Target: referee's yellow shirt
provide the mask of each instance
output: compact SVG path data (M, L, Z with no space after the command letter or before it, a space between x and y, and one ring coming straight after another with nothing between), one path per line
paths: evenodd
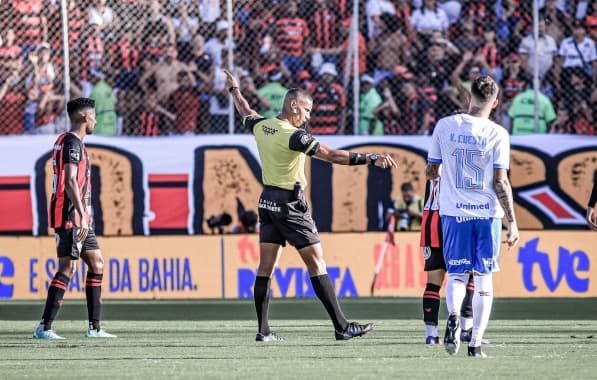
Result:
M249 116L244 118L243 124L252 130L256 141L262 167L263 184L289 190L293 190L295 182L300 182L303 189L308 185L304 170L306 155L313 155L319 151L320 143L304 130L293 126L289 122L275 118L266 118Z

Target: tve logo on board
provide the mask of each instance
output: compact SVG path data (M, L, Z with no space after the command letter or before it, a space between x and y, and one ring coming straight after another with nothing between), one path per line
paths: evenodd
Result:
M584 293L588 291L590 282L589 273L591 264L589 256L585 251L579 250L571 250L562 246L558 246L557 259L557 264L553 265L550 261L550 254L538 249L540 238L535 238L526 242L526 244L519 249L518 261L522 267L522 273L524 286L529 292L534 292L540 287L545 286L552 293L565 286L575 293ZM536 267L538 268L541 276L533 276L533 272ZM564 279L566 284L562 284Z

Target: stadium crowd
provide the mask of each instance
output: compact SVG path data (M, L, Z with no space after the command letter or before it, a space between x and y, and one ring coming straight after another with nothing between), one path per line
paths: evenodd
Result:
M344 83L350 34L352 2L345 0L235 0L232 26L226 20L226 1L214 0L67 0L70 97L89 96L97 102L97 135L153 135L223 133L228 131L229 97L222 68L227 68L229 46L233 46L234 71L251 106L267 117L277 115L287 88L302 87L311 93L315 101L309 128L316 134L353 134L353 102L350 82ZM489 74L501 85L500 105L492 117L513 134L534 133L532 71L535 50L538 55L541 93L539 97L539 132L595 135L597 119L597 2L586 0L540 0L539 41L532 38L532 0L368 0L359 2L359 135L430 134L435 120L465 106L469 85L478 75ZM8 0L0 2L0 134L58 133L65 129L63 29L59 0ZM238 120L234 132L246 133ZM231 27L233 39L227 37Z

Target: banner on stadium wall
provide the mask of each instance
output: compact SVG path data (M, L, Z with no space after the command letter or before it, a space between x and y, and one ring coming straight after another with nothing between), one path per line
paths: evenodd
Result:
M108 299L133 298L138 299L219 298L221 294L221 276L220 241L215 237L163 237L101 238L99 242L104 256L103 298ZM58 267L54 238L45 237L41 238L21 237L19 238L0 238L0 299L45 299L48 287ZM85 264L80 260L75 274L69 284L69 298L86 298L84 289L86 270Z
M100 244L105 257L103 299L160 299L205 298L251 299L259 255L258 237L254 235L224 235L221 241L219 236L163 237L100 237ZM501 271L494 275L496 297L597 297L597 234L583 231L522 231L520 245L511 251L502 248L500 263ZM53 238L5 237L0 239L0 299L45 299L47 288L56 270L55 245ZM385 236L379 233L363 233L341 234L323 233L321 237L329 275L339 297L354 297L369 296L374 268ZM425 287L426 278L418 233L396 233L396 246L389 247L375 286L375 296L420 297ZM296 297L315 297L308 272L298 254L292 247L285 247L272 277L272 296L277 298ZM69 298L84 298L85 266L79 268L69 286L70 290Z
M86 142L92 164L93 191L92 202L96 234L110 236L184 234L198 234L210 231L205 222L209 216L228 212L238 222L237 205L253 211L262 188L260 165L254 140L250 135L161 136L154 138L88 136ZM361 152L390 153L400 166L392 171L374 167L333 165L314 159L308 162L306 172L310 184L306 191L319 230L325 232L379 231L383 229L383 211L400 193L400 184L409 181L422 196L424 191L426 152L431 139L427 136L318 136L320 141L331 146ZM512 137L511 171L510 176L514 191L515 207L521 229L585 229L584 212L597 168L597 139L588 136L534 135ZM48 196L52 185L51 148L56 136L12 136L0 138L0 232L4 235L49 235L47 212Z

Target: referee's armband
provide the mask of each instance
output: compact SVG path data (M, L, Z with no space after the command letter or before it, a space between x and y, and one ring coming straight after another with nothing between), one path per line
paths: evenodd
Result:
M304 130L300 129L293 133L290 137L289 142L289 149L295 151L299 151L311 156L315 155L319 151L320 147L320 143L311 135Z
M361 153L349 152L349 165L363 165L367 164L366 154Z

